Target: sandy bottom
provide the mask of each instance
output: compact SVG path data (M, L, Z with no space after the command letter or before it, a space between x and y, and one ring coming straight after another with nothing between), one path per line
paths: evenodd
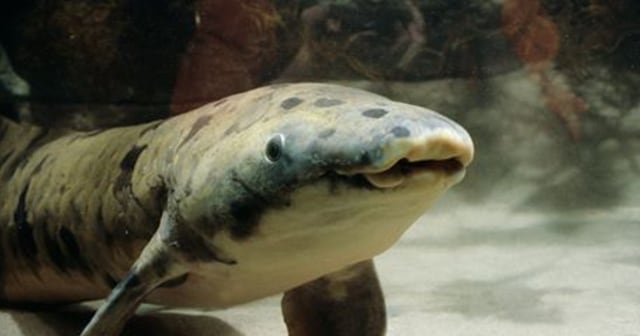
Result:
M396 246L377 259L378 268L386 295L388 314L388 335L492 335L616 335L625 336L640 335L640 208L626 207L603 211L585 211L557 214L515 211L498 203L479 206L462 205L451 200L438 204L436 210L417 223ZM279 309L279 298L275 297L227 310L212 312L172 311L155 312L149 307L144 307L141 314L130 322L125 335L197 335L220 336L286 335ZM0 311L0 336L32 335L64 336L77 334L90 316L90 311L79 309L63 312L36 312Z

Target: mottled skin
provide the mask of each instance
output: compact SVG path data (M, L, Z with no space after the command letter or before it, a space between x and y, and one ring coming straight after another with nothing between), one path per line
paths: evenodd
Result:
M283 310L290 335L383 335L385 327L384 299L370 258L389 248L444 190L462 179L465 167L473 157L473 145L467 133L458 125L430 110L391 101L370 93L328 84L293 84L265 87L227 98L178 117L142 125L85 133L58 133L0 120L0 236L0 304L73 302L109 296L81 335L117 335L141 301L178 306L225 307L284 291Z

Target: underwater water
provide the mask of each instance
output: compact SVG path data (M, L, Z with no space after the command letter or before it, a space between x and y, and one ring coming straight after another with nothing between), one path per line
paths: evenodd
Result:
M454 187L405 233L398 243L375 259L386 302L387 335L640 335L640 94L640 5L632 1L548 1L544 0L462 1L420 0L394 1L347 0L343 1L241 1L237 2L164 0L150 6L128 1L93 2L76 0L0 5L0 102L3 115L48 127L93 130L166 118L231 94L274 83L327 82L364 89L399 101L430 108L460 123L474 139L475 158L464 180ZM236 307L212 312L143 306L131 320L124 334L201 335L285 335L286 329L280 310L280 295ZM0 309L0 336L79 334L92 311L74 306L32 310Z

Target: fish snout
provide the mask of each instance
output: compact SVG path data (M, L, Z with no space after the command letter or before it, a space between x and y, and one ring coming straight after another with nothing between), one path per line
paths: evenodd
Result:
M404 120L394 125L390 125L389 135L377 148L376 160L369 165L349 172L341 172L347 175L362 175L372 185L378 188L392 188L401 186L410 178L425 174L438 175L447 179L453 184L458 183L464 177L466 168L473 160L474 152L474 145L470 135L465 129L453 121L434 112L431 117L417 122L408 122Z

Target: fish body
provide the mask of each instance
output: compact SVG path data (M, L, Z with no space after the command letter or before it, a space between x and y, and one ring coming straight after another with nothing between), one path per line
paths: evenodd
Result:
M325 296L345 301L350 284L362 282L357 288L372 288L367 297L376 297L376 306L384 306L370 259L390 247L442 192L461 180L473 156L473 144L467 132L456 123L428 109L397 102L367 92L329 84L278 84L231 96L182 115L148 124L88 132L59 133L2 120L0 124L0 238L0 303L58 303L109 297L82 335L116 335L141 301L184 307L226 307L285 291L283 307L291 335L311 335L309 315L292 308L311 300L304 287L339 283L345 286L345 296L329 290ZM382 309L361 314L380 319Z

